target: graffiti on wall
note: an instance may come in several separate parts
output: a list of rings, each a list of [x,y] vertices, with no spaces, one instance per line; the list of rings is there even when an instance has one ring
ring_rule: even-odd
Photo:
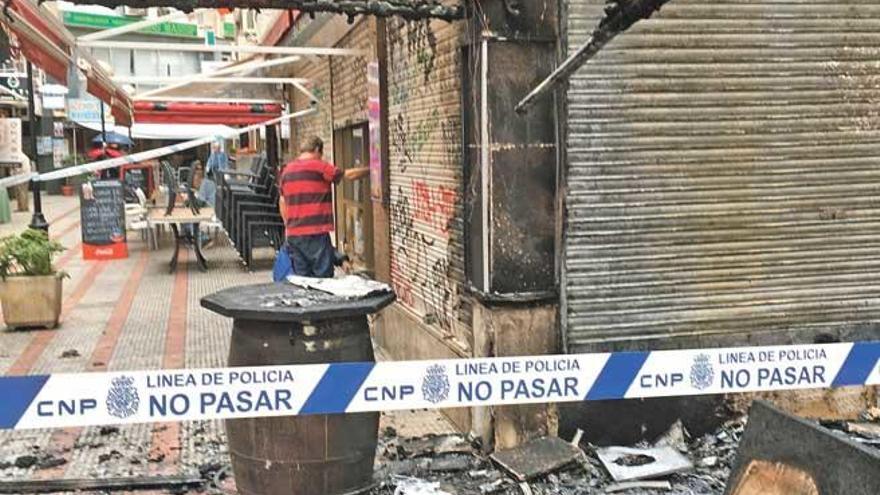
[[[442,185],[432,187],[423,181],[413,181],[412,191],[415,203],[414,210],[415,219],[424,223],[431,230],[439,233],[446,238],[449,234],[450,224],[454,216],[457,197],[456,191]]]
[[[454,234],[455,219],[461,212],[460,197],[455,185],[460,179],[460,110],[458,102],[456,72],[447,66],[455,61],[455,44],[452,30],[438,33],[441,24],[426,21],[412,22],[389,20],[388,38],[389,60],[389,134],[392,183],[391,198],[391,260],[392,282],[400,303],[421,314],[425,323],[438,327],[446,333],[467,340],[461,334],[460,315],[464,307],[460,280],[461,241]]]

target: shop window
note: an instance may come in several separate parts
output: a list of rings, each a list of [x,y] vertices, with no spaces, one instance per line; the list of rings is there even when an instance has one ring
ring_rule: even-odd
[[[353,181],[342,181],[336,190],[336,213],[337,217],[336,230],[337,244],[351,259],[355,271],[363,271],[372,275],[374,270],[372,219],[372,206],[368,179]],[[344,170],[367,166],[369,159],[369,136],[367,122],[334,131],[334,164]]]

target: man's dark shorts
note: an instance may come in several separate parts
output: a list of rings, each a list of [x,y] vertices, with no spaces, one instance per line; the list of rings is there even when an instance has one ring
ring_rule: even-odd
[[[291,258],[294,273],[301,276],[323,278],[332,278],[334,273],[334,260],[335,250],[331,243],[329,232],[323,234],[288,237],[287,241]]]

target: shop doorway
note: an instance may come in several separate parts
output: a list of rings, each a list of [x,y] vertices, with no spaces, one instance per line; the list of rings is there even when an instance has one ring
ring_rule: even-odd
[[[374,276],[372,205],[368,178],[355,181],[342,181],[337,189],[336,206],[337,223],[336,238],[337,243],[351,259],[354,270]],[[334,164],[344,170],[366,166],[369,162],[369,141],[368,124],[365,122],[334,131]]]

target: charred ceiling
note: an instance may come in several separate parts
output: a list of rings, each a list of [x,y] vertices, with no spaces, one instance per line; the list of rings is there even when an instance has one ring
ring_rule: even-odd
[[[139,8],[152,7],[172,7],[185,11],[191,11],[198,8],[238,8],[261,9],[294,9],[309,13],[326,12],[347,15],[351,17],[358,15],[372,15],[380,17],[398,17],[410,20],[429,19],[439,19],[451,21],[463,18],[465,14],[463,0],[453,2],[432,0],[70,0],[74,3],[103,5],[109,7],[126,6]]]

